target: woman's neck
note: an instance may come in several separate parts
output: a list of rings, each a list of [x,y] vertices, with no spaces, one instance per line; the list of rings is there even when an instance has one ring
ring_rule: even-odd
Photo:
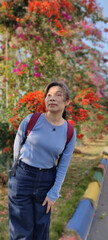
[[[61,114],[60,113],[56,113],[55,115],[55,113],[47,112],[44,114],[46,119],[52,124],[57,125],[62,125],[65,121],[65,119],[63,119]]]

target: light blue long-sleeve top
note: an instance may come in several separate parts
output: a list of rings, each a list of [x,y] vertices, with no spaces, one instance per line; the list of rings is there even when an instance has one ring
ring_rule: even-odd
[[[59,126],[51,125],[53,124],[49,123],[45,117],[44,113],[42,113],[38,119],[35,125],[32,129],[20,151],[20,155],[19,159],[25,163],[31,166],[33,166],[39,168],[44,168],[46,169],[51,168],[56,165],[56,161],[61,153],[63,152],[57,171],[54,185],[53,186],[47,194],[47,195],[52,201],[56,201],[59,196],[60,190],[65,177],[72,154],[74,150],[76,139],[76,132],[74,128],[74,133],[72,138],[68,144],[66,145],[66,149],[64,150],[67,139],[67,121],[63,124]],[[16,160],[20,146],[22,142],[25,137],[25,134],[28,123],[32,115],[33,114],[29,114],[21,123],[17,132],[16,137],[14,143],[14,161]]]

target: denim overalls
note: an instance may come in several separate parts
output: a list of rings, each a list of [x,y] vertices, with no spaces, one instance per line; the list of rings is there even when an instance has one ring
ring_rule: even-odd
[[[47,215],[46,212],[46,207],[48,206],[42,206],[42,204],[45,198],[47,193],[53,185],[55,180],[56,171],[56,167],[54,167],[50,169],[41,169],[33,167],[30,166],[21,161],[19,161],[16,171],[16,175],[14,177],[10,172],[9,183],[9,191],[8,195],[9,203],[9,222],[10,240],[49,240],[49,235],[50,215],[50,211]]]

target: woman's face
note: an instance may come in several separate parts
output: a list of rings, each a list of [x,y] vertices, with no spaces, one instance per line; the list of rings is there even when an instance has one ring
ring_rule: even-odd
[[[47,94],[45,99],[46,107],[49,112],[56,112],[54,113],[60,112],[62,114],[64,110],[64,108],[68,105],[70,101],[68,100],[67,102],[66,99],[65,94],[62,88],[58,86],[54,86],[50,88]]]

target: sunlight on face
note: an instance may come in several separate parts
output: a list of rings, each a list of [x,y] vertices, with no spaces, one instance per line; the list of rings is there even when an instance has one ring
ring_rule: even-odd
[[[46,96],[45,101],[47,110],[53,112],[51,111],[56,112],[63,112],[67,104],[67,103],[64,91],[61,87],[57,86],[54,86],[50,88]]]
[[[56,100],[59,99],[64,102],[65,100],[65,94],[62,88],[58,86],[54,86],[50,88],[46,96],[47,99],[52,99]]]

